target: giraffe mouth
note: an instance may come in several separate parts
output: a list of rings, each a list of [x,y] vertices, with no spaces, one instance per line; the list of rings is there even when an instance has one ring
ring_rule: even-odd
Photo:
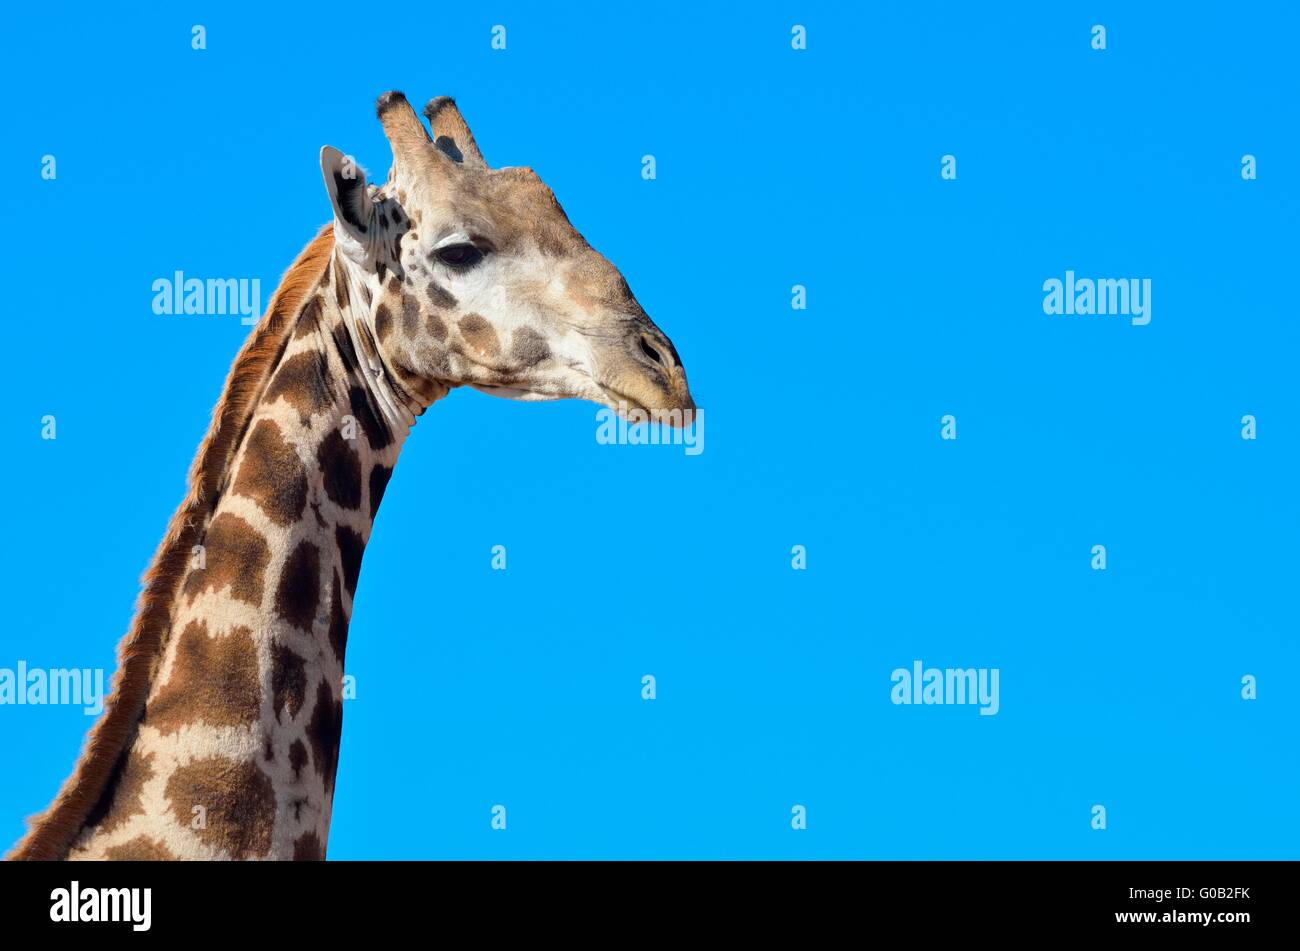
[[[648,415],[652,414],[652,410],[641,402],[619,391],[606,388],[604,399],[598,401],[605,407],[614,411],[622,418],[628,419],[630,413],[638,413]]]
[[[692,399],[686,406],[655,408],[648,407],[642,401],[616,390],[605,388],[605,399],[597,401],[632,424],[651,423],[677,428],[691,427],[700,411]]]

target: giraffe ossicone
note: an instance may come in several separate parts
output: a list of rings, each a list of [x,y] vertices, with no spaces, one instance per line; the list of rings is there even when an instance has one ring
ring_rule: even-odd
[[[456,386],[521,400],[579,398],[688,425],[695,408],[676,349],[644,312],[616,268],[588,245],[532,169],[488,167],[454,101],[442,96],[427,105],[428,129],[401,93],[387,93],[376,107],[394,157],[387,181],[375,186],[339,149],[322,148],[321,168],[334,217],[289,268],[266,313],[237,357],[190,475],[190,486],[144,579],[136,617],[121,644],[114,688],[68,781],[9,856],[26,859],[319,859],[325,856],[342,727],[345,648],[365,545],[402,445],[417,417]]]

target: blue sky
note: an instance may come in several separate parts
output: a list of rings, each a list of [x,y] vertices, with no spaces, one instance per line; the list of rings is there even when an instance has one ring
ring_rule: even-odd
[[[458,391],[427,413],[406,445],[366,554],[347,657],[359,696],[348,702],[330,848],[331,858],[1294,858],[1298,852],[1297,442],[1295,232],[1297,217],[1296,12],[1287,5],[977,5],[669,4],[386,8],[367,20],[355,5],[314,4],[310,15],[231,3],[49,13],[20,6],[4,39],[7,363],[3,381],[6,612],[0,666],[111,667],[138,588],[245,328],[237,318],[153,314],[151,282],[172,275],[260,278],[265,302],[283,270],[329,215],[316,154],[332,143],[383,178],[390,156],[372,107],[383,90],[455,95],[490,163],[535,167],[589,241],[620,267],[651,317],[673,338],[706,416],[705,448],[597,445],[594,405],[522,405]],[[91,720],[74,707],[0,707],[0,840],[11,842],[67,775]],[[1078,276],[1151,280],[1152,322],[1045,315],[1043,281]],[[924,665],[999,669],[1000,710],[891,704],[892,671]],[[791,25],[807,26],[807,50],[791,50]],[[207,27],[207,50],[190,49],[191,25]],[[509,550],[508,571],[489,568],[496,544]],[[1242,155],[1257,156],[1258,179],[1242,180]],[[44,415],[57,417],[58,440],[39,438]],[[1092,25],[1107,26],[1107,49],[1090,48]],[[807,546],[807,569],[791,569],[791,546]],[[489,828],[495,804],[507,806],[508,829]],[[491,50],[492,25],[507,27],[507,49]],[[957,179],[940,178],[941,156],[956,156]],[[956,417],[958,439],[940,439],[942,416]],[[807,287],[807,310],[790,308],[794,284]],[[1257,677],[1258,699],[1242,700],[1242,676]],[[1258,439],[1240,438],[1245,414],[1257,417]],[[641,700],[643,675],[657,678],[657,699]],[[640,177],[644,154],[656,156],[657,179]],[[1090,567],[1096,544],[1107,546],[1107,570]],[[57,157],[57,179],[40,177],[45,154]],[[1095,804],[1106,806],[1107,829],[1090,828]],[[807,808],[807,829],[791,829],[794,805]]]

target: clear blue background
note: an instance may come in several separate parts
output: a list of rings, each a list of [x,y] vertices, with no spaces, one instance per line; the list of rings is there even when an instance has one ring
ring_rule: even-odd
[[[459,391],[427,413],[408,442],[366,554],[347,660],[360,696],[347,704],[330,857],[514,857],[1298,857],[1300,830],[1296,356],[1297,78],[1293,5],[973,4],[791,4],[492,5],[311,6],[292,13],[265,3],[10,11],[2,45],[5,360],[1,666],[113,666],[114,649],[245,327],[234,317],[156,317],[150,285],[158,276],[261,277],[265,303],[282,271],[329,215],[316,153],[330,142],[383,178],[390,157],[372,106],[383,90],[456,95],[490,163],[534,166],[587,238],[615,262],[681,353],[706,416],[705,449],[597,446],[593,405],[519,405]],[[90,721],[77,707],[0,707],[0,840],[12,841],[68,774]],[[889,672],[913,662],[1001,668],[1001,712],[891,705]],[[1151,278],[1153,322],[1045,317],[1042,282],[1070,268],[1081,276]],[[1089,49],[1091,24],[1108,26],[1108,50]],[[940,180],[942,154],[958,156],[958,181]],[[490,830],[490,807],[507,805],[509,830]],[[958,441],[938,438],[943,414],[958,417]],[[489,570],[494,544],[508,546],[509,570]],[[1258,156],[1259,180],[1241,180],[1242,154]],[[1109,570],[1090,570],[1092,545],[1107,545]],[[1259,678],[1259,700],[1239,698],[1243,674]],[[40,440],[42,415],[58,417],[58,441]],[[793,23],[807,25],[808,50],[790,49]],[[790,829],[792,804],[808,807],[807,831]],[[790,309],[793,284],[808,286],[808,310]],[[808,570],[790,569],[793,544],[808,546]],[[1258,441],[1239,438],[1246,413],[1259,418]],[[193,23],[207,26],[207,50],[189,48]],[[495,23],[508,27],[507,51],[489,48]],[[1108,808],[1106,832],[1088,825],[1094,803]],[[658,180],[639,177],[643,154],[657,156]],[[40,179],[43,154],[57,156],[57,181]],[[659,680],[654,703],[639,697],[645,673]]]

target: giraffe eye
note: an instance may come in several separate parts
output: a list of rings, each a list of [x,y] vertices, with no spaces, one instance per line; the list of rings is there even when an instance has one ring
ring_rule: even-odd
[[[447,246],[436,250],[435,254],[438,259],[448,266],[455,268],[468,268],[473,266],[483,259],[483,253],[471,243],[462,243]]]

